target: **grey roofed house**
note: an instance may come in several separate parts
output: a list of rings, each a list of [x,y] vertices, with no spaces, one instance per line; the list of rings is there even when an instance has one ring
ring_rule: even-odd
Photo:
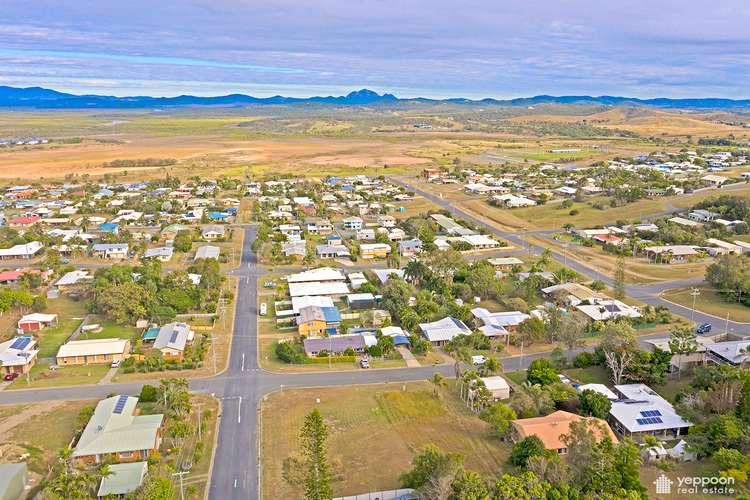
[[[441,214],[432,214],[431,217],[434,221],[438,223],[445,232],[450,235],[464,236],[476,234],[476,232],[461,225],[451,218]]]
[[[110,495],[124,495],[134,491],[139,488],[144,479],[148,469],[148,463],[144,461],[128,463],[114,464],[109,466],[110,475],[102,478],[97,495],[99,497],[104,497]]]
[[[292,256],[305,257],[307,253],[306,240],[295,240],[293,241],[287,241],[282,243],[282,250],[285,256]]]
[[[223,237],[226,232],[225,226],[219,225],[208,225],[201,228],[201,234],[203,238],[209,237],[210,238],[216,238]]]
[[[405,274],[405,270],[401,269],[372,269],[372,271],[377,277],[382,284],[386,283],[391,276],[394,275],[398,276],[400,278],[404,278]]]
[[[175,323],[177,322],[167,324],[161,327],[153,345],[154,349],[173,349],[179,351],[184,351],[186,345],[190,338],[190,326],[184,323]]]
[[[422,248],[422,241],[417,238],[401,241],[398,244],[398,250],[399,254],[403,255],[408,254],[413,254],[421,252]]]
[[[27,475],[28,471],[26,462],[16,463],[0,464],[0,500],[17,500],[23,495],[27,482]]]
[[[429,323],[420,323],[419,327],[423,335],[432,343],[440,345],[454,338],[459,335],[469,335],[471,331],[461,320],[450,317],[442,318],[444,319]]]
[[[351,255],[347,247],[343,245],[316,245],[316,253],[318,257],[323,258],[332,258],[347,257]]]
[[[220,253],[220,248],[216,246],[205,245],[198,248],[195,255],[194,260],[207,259],[211,259],[218,260]]]
[[[363,352],[366,346],[363,335],[355,335],[340,335],[330,336],[326,338],[320,338],[306,339],[303,341],[305,353],[309,356],[314,356],[322,351],[326,351],[336,353],[343,353],[347,348],[351,348],[356,352]]]
[[[150,451],[158,448],[160,440],[159,433],[164,417],[162,414],[139,416],[133,415],[139,398],[125,395],[110,397],[99,402],[92,416],[87,424],[72,453],[73,457],[95,456],[97,464],[101,459],[101,455],[136,452],[140,454],[141,458],[147,458]]]
[[[171,259],[173,252],[173,248],[169,247],[157,247],[155,248],[146,249],[144,253],[144,258],[158,258]]]
[[[705,348],[708,354],[709,360],[723,364],[729,364],[735,366],[741,365],[750,359],[747,350],[750,346],[750,341],[746,340],[740,340],[738,341],[731,341],[705,344]]]

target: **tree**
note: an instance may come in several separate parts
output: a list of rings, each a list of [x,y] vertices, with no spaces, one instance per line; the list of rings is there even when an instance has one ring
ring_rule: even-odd
[[[626,276],[625,271],[626,267],[624,251],[621,249],[618,256],[614,275],[613,294],[614,298],[618,300],[624,300],[626,293],[625,285],[626,281]]]
[[[729,292],[734,294],[734,297],[737,302],[742,302],[742,296],[747,294],[750,289],[750,259],[746,256],[739,256],[728,254],[717,257],[712,264],[707,267],[705,277],[707,282],[723,293]]]
[[[146,479],[143,485],[133,497],[136,498],[146,500],[173,500],[177,497],[173,483],[166,477],[158,475],[153,475],[149,474]]]
[[[486,500],[489,495],[489,489],[486,482],[480,475],[472,471],[461,470],[456,475],[451,484],[451,500]]]
[[[571,359],[574,350],[584,345],[583,338],[585,327],[584,323],[575,318],[573,315],[568,315],[561,321],[559,330],[557,335],[558,339],[568,351],[569,360]]]
[[[492,500],[529,500],[546,499],[552,486],[539,478],[533,472],[527,471],[519,475],[503,474],[495,483],[492,490]]]
[[[682,356],[696,352],[699,346],[698,345],[695,334],[692,329],[686,326],[676,326],[671,329],[668,343],[670,351],[673,355],[678,354],[678,377],[681,377],[682,369]]]
[[[490,355],[481,366],[480,369],[481,373],[485,376],[492,375],[502,370],[503,366],[501,362],[495,358]]]
[[[579,397],[581,414],[591,416],[602,419],[606,418],[611,408],[611,402],[605,395],[591,389],[587,389],[582,391]]]
[[[152,385],[144,384],[141,390],[139,397],[139,401],[144,402],[156,402],[158,399],[158,392],[157,388]]]
[[[445,386],[445,381],[443,375],[437,372],[428,380],[433,384],[433,397],[437,400],[439,397],[439,388]]]
[[[518,327],[518,336],[527,343],[532,343],[544,339],[546,331],[546,327],[543,321],[536,317],[532,317],[523,321]]]
[[[602,339],[600,348],[611,374],[614,384],[620,384],[627,369],[633,365],[635,358],[634,354],[637,350],[634,329],[628,324],[623,322],[609,321],[602,331]]]
[[[531,362],[527,371],[527,381],[532,385],[537,384],[543,386],[555,383],[559,381],[558,374],[549,359],[545,358],[539,358]]]
[[[305,499],[310,500],[327,500],[332,498],[331,480],[327,458],[327,449],[326,442],[328,435],[328,429],[317,407],[306,416],[300,435],[306,471],[305,480]]]
[[[534,456],[546,456],[548,453],[543,443],[539,437],[535,435],[531,435],[514,444],[509,459],[509,463],[521,467],[525,467],[529,459]]]
[[[492,426],[493,430],[497,436],[502,438],[505,437],[510,427],[510,421],[518,418],[514,410],[502,403],[497,403],[483,410],[480,414],[480,418]]]
[[[146,317],[149,307],[153,302],[153,295],[144,287],[135,283],[130,282],[119,285],[112,286],[105,289],[99,294],[96,302],[97,308],[109,318],[120,324],[133,324],[137,319]]]
[[[460,468],[464,458],[459,454],[447,453],[434,445],[428,443],[419,454],[415,455],[412,461],[412,470],[400,474],[400,482],[406,488],[412,488],[418,490],[426,486],[431,479],[434,480],[441,477],[449,476],[452,480],[456,473]]]
[[[192,245],[193,240],[190,231],[183,230],[178,232],[174,239],[173,246],[175,250],[185,253],[190,252]]]

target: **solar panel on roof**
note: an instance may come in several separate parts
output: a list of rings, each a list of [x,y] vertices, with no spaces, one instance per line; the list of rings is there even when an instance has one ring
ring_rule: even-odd
[[[30,337],[24,336],[26,337],[17,337],[15,341],[13,343],[10,348],[12,349],[23,350],[31,341],[31,337]]]
[[[662,416],[659,410],[645,410],[645,411],[641,411],[640,414],[644,417],[657,417]]]
[[[641,418],[637,419],[637,423],[641,425],[650,425],[663,423],[663,420],[659,417],[648,417],[646,418]]]
[[[170,343],[172,343],[176,342],[179,332],[176,330],[172,332],[170,340]]]
[[[124,395],[121,395],[116,402],[113,412],[113,413],[118,414],[122,414],[123,411],[126,404],[128,400],[128,396]]]

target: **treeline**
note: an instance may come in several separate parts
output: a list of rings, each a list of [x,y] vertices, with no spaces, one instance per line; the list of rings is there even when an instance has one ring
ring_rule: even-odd
[[[175,165],[178,161],[173,158],[147,158],[145,159],[117,159],[103,164],[104,167],[113,168],[123,168],[146,167],[159,167]]]

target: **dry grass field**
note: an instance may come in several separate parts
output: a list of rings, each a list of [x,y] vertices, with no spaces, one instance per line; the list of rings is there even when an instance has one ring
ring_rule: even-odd
[[[272,394],[262,403],[261,450],[263,498],[301,498],[301,492],[287,483],[282,476],[285,461],[289,456],[296,457],[299,451],[299,432],[306,414],[317,406],[330,429],[328,451],[334,479],[332,483],[334,496],[349,495],[398,487],[398,475],[409,468],[413,455],[426,445],[432,443],[448,451],[462,453],[468,468],[486,475],[498,475],[504,466],[510,449],[492,435],[489,426],[465,408],[450,387],[442,389],[440,401],[433,398],[431,385],[426,382],[411,382],[403,392],[401,384],[387,384],[294,390]]]

